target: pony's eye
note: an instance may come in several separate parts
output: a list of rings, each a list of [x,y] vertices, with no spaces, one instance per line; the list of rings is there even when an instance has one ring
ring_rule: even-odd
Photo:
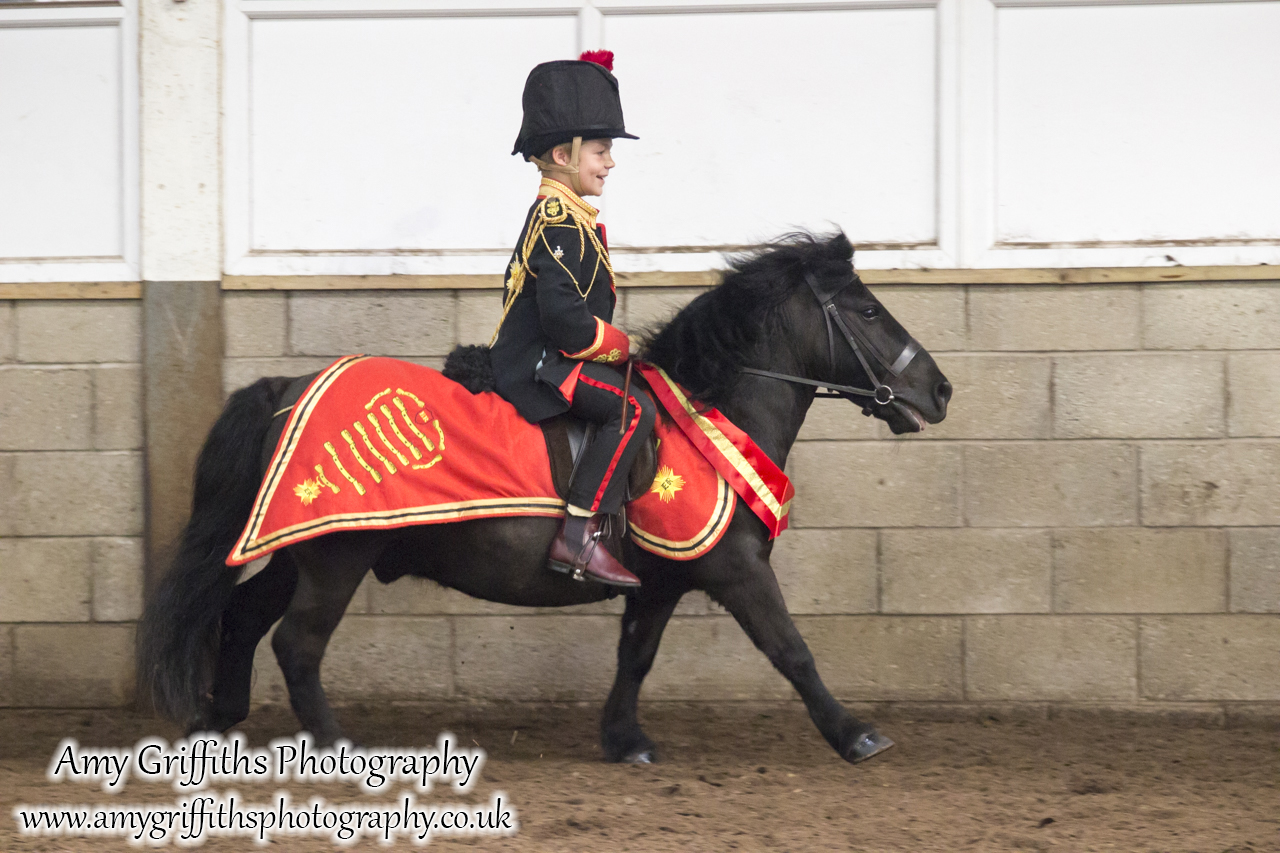
[[[865,308],[860,311],[862,317],[867,320],[875,320],[880,316],[881,312],[879,306],[873,305]]]

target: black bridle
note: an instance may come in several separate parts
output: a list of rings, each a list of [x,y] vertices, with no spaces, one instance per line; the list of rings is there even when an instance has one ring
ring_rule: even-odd
[[[823,290],[812,273],[805,272],[806,282],[822,309],[827,328],[829,357],[833,369],[836,361],[835,337],[833,327],[838,328],[873,385],[871,390],[812,380],[802,377],[754,368],[741,368],[741,372],[821,388],[828,388],[829,392],[818,392],[815,396],[850,399],[869,410],[869,404],[860,403],[851,397],[870,397],[877,405],[887,405],[896,398],[891,387],[880,380],[864,353],[868,353],[894,378],[898,377],[907,367],[921,348],[911,337],[896,358],[888,358],[857,324],[849,325],[835,304],[835,298],[844,288],[859,280],[856,275],[848,282],[839,284],[829,290]]]

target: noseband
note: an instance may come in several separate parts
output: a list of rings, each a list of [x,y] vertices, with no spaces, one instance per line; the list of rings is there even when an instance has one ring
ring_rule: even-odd
[[[874,387],[870,390],[818,381],[792,375],[752,368],[741,368],[741,372],[821,388],[828,388],[829,392],[819,392],[814,396],[840,398],[869,397],[878,405],[887,405],[895,399],[895,394],[889,385],[881,381],[864,353],[869,353],[894,379],[902,373],[920,350],[920,345],[911,337],[901,351],[894,359],[887,358],[857,324],[849,325],[835,304],[835,298],[848,284],[841,284],[830,290],[823,290],[812,273],[805,272],[806,282],[822,309],[827,329],[829,357],[834,369],[836,350],[834,328],[838,328]],[[869,404],[864,404],[864,411],[869,409]]]

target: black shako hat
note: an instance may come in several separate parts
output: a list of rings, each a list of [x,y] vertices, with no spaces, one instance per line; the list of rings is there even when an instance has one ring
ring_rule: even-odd
[[[574,138],[638,138],[625,130],[617,80],[611,72],[613,54],[607,51],[583,53],[581,60],[559,60],[539,64],[528,74],[522,98],[523,120],[512,154],[523,154],[526,160]]]

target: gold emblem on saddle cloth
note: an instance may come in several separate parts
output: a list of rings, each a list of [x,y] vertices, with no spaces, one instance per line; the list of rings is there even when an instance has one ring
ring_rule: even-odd
[[[658,472],[652,485],[650,491],[658,494],[663,503],[669,503],[674,499],[677,492],[683,489],[685,483],[684,478],[676,474],[670,466],[662,466]]]
[[[300,484],[294,487],[294,492],[300,499],[304,506],[309,506],[315,499],[321,495],[321,489],[319,483],[314,479],[306,479]]]
[[[322,445],[336,471],[363,497],[369,489],[362,480],[366,477],[375,485],[383,483],[384,476],[377,468],[382,468],[389,477],[404,469],[426,470],[442,461],[446,444],[445,433],[439,420],[415,393],[401,388],[392,389],[388,387],[374,395],[364,406],[366,412],[364,420],[354,419],[351,430],[340,430],[341,442],[325,441]],[[292,490],[306,507],[323,495],[324,486],[336,494],[341,491],[340,487],[326,478],[321,465],[316,464],[316,479],[306,479]],[[363,451],[357,444],[355,435],[359,436]],[[345,452],[338,449],[345,446]]]

